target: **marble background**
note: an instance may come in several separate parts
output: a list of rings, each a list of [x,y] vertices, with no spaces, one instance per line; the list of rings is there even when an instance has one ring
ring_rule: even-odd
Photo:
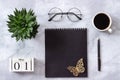
[[[0,0],[0,80],[119,80],[120,78],[120,0]],[[88,77],[86,78],[45,78],[45,37],[44,32],[45,28],[81,28],[84,27],[88,29],[88,70]],[[37,20],[40,25],[39,30],[38,28],[39,33],[37,35],[35,39],[27,40],[23,41],[25,42],[20,41],[16,42],[15,38],[11,38],[11,33],[8,32],[8,27],[6,24],[7,19],[8,21],[8,17],[7,15],[12,13],[15,8],[19,9],[23,8],[30,9],[30,8],[34,10],[36,15],[37,15]],[[62,9],[64,11],[69,11],[67,10],[73,7],[76,7],[80,9],[83,15],[83,20],[80,21],[75,23],[71,22],[64,16],[64,20],[60,22],[48,22],[48,16],[47,14],[49,10],[54,7],[58,7]],[[15,73],[9,72],[9,58],[13,58],[11,57],[34,57],[36,58],[35,63],[35,72],[33,73]],[[113,21],[112,26],[113,32],[110,34],[106,32],[100,32],[95,29],[92,25],[92,19],[95,14],[100,11],[102,12],[103,11],[109,13],[111,16]],[[98,36],[101,40],[101,47],[102,67],[102,71],[100,72],[97,71],[97,40]]]

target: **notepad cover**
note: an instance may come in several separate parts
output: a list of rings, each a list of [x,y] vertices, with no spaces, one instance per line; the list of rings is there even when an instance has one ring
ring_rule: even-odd
[[[87,30],[86,28],[84,29],[46,29],[45,32],[45,76],[48,77],[75,77],[77,76],[75,76],[66,68],[69,66],[76,66],[77,62],[80,58],[83,58],[83,61],[85,69],[84,73],[81,73],[76,77],[87,77],[88,76],[87,55]]]

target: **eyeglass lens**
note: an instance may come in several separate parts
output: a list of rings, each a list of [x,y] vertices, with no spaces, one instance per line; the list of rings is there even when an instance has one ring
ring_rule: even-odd
[[[76,8],[72,8],[67,12],[69,13],[73,13],[75,14],[71,14],[67,15],[69,20],[70,20],[74,22],[76,22],[80,20],[82,15],[80,10]]]
[[[52,21],[60,21],[62,19],[62,15],[56,15],[57,13],[62,13],[62,10],[58,8],[55,7],[55,8],[52,8],[49,12],[48,14],[49,15],[49,18],[52,18]],[[53,16],[54,16],[54,17]],[[52,17],[53,17],[53,18]]]

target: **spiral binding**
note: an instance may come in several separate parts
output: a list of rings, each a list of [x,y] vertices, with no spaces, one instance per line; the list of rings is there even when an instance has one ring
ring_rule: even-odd
[[[59,31],[66,30],[72,30],[79,31],[80,30],[87,31],[87,28],[48,28],[44,30],[55,30]]]

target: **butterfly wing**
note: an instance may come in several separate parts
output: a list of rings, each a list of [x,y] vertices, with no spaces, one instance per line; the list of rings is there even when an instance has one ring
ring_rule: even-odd
[[[79,60],[78,61],[76,65],[76,68],[79,73],[83,73],[85,70],[83,60],[83,58],[82,58]]]
[[[83,58],[79,59],[76,65],[76,67],[83,67],[84,66],[83,62]]]
[[[79,73],[78,72],[76,68],[77,67],[69,66],[66,68],[72,73],[73,73],[74,76],[78,76]]]

